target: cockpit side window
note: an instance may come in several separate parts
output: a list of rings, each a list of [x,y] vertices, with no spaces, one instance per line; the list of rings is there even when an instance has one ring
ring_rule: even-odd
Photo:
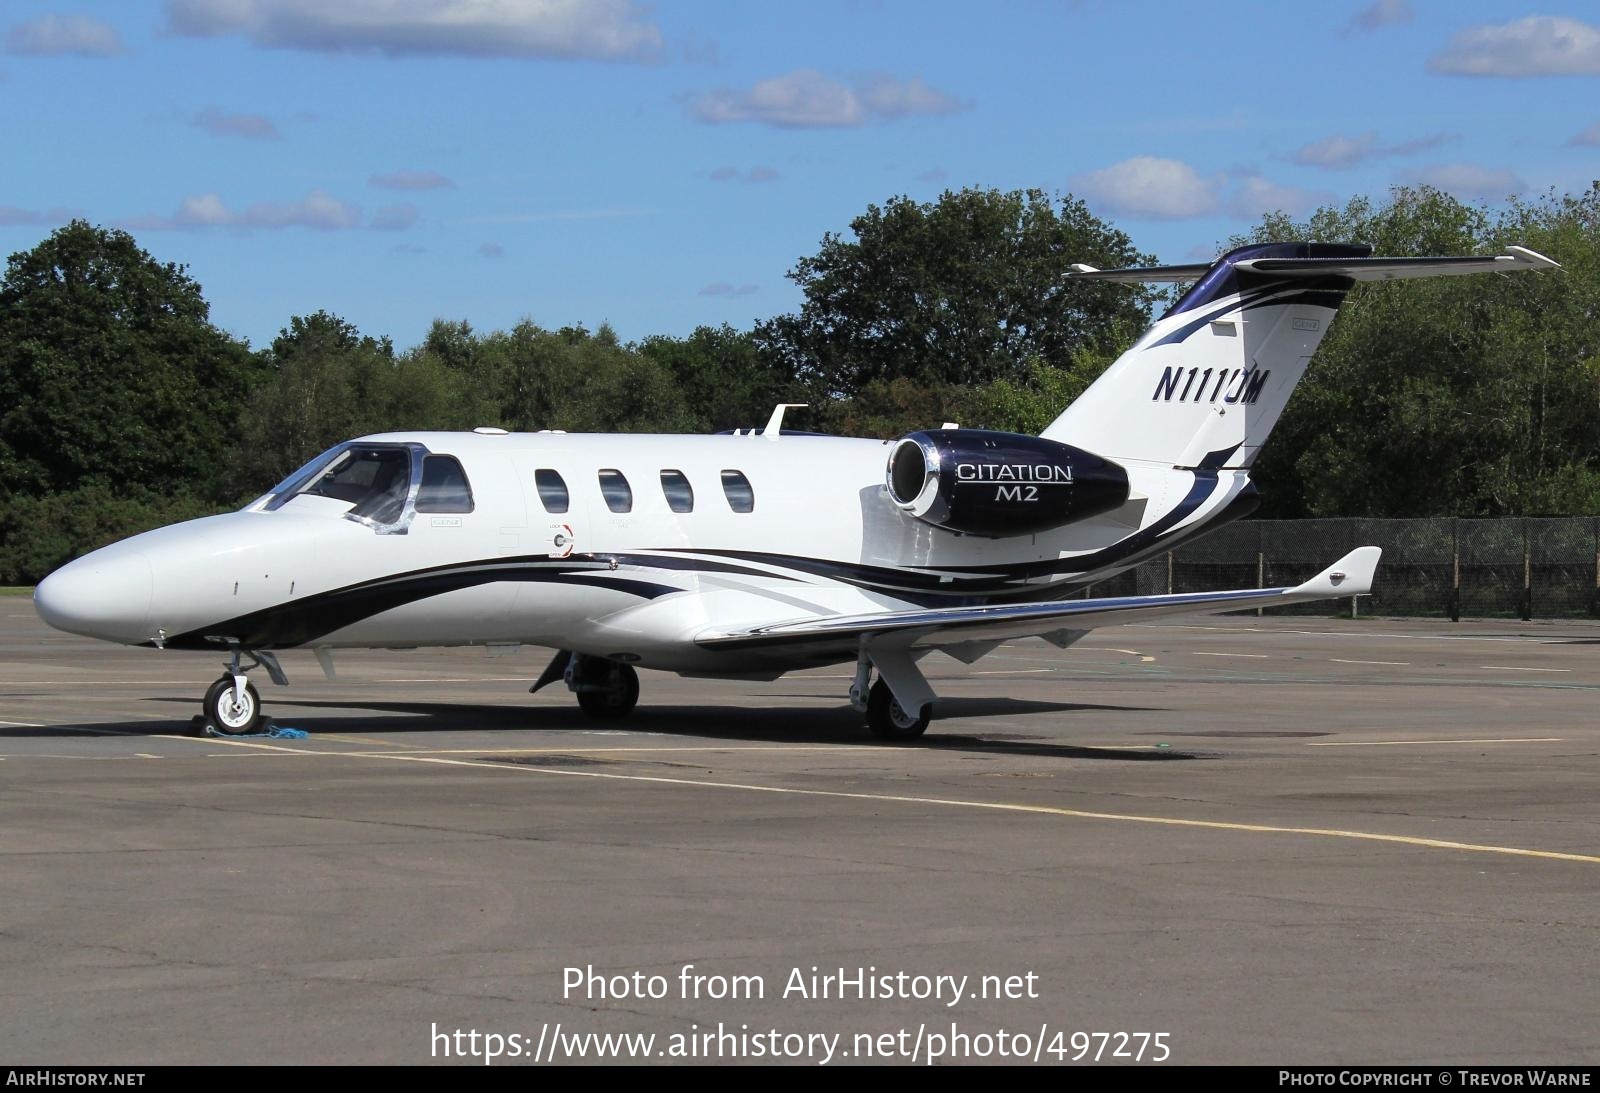
[[[416,500],[416,511],[420,513],[471,513],[474,509],[474,501],[470,485],[458,459],[448,455],[429,455],[424,458],[421,481]]]
[[[410,483],[410,454],[405,448],[372,448],[352,447],[334,461],[301,492],[354,503],[348,515],[364,518],[378,525],[392,524],[399,520],[403,512]]]

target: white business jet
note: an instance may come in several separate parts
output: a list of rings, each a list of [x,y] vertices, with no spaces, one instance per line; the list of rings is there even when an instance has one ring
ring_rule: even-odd
[[[251,733],[261,721],[261,700],[245,672],[258,666],[283,685],[278,650],[311,648],[331,677],[334,649],[541,645],[558,651],[532,690],[561,679],[593,718],[621,719],[638,701],[638,667],[708,678],[768,680],[819,664],[854,663],[849,699],[879,738],[913,739],[927,728],[935,697],[917,662],[936,649],[970,664],[1006,641],[1035,635],[1064,649],[1096,627],[1181,613],[1224,611],[1368,593],[1380,551],[1363,546],[1298,587],[1093,599],[1065,597],[1254,508],[1249,470],[1354,281],[1559,268],[1551,260],[1516,246],[1499,256],[1372,258],[1366,246],[1294,243],[1240,247],[1212,264],[1109,271],[1075,266],[1075,279],[1195,283],[1157,322],[1038,437],[947,426],[887,441],[785,433],[781,405],[763,430],[719,435],[573,435],[555,431],[382,434],[351,441],[326,451],[242,510],[154,530],[90,553],[52,573],[34,592],[39,615],[65,632],[158,649],[222,651],[228,668],[204,697],[204,716],[222,732]]]

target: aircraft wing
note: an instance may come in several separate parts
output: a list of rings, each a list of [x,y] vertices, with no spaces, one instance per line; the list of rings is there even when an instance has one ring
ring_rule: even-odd
[[[1515,272],[1560,268],[1559,263],[1524,247],[1509,245],[1503,255],[1441,257],[1327,258],[1260,258],[1237,261],[1232,265],[1235,270],[1279,277],[1310,277],[1336,275],[1358,280],[1385,280],[1498,272]],[[1070,268],[1069,278],[1131,283],[1185,282],[1196,280],[1212,268],[1210,263],[1104,270],[1078,263]]]
[[[854,649],[860,640],[896,635],[913,649],[1050,634],[1063,630],[1080,631],[1171,615],[1214,613],[1369,593],[1381,550],[1374,545],[1358,548],[1303,584],[1292,587],[931,609],[848,616],[808,617],[732,631],[705,631],[695,641],[704,648],[749,650],[786,648]]]

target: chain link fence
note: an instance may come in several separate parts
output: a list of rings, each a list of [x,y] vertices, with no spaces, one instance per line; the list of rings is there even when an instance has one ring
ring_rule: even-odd
[[[1326,519],[1283,521],[1243,521],[1225,526],[1090,588],[1088,595],[1141,595],[1236,588],[1289,586],[1305,581],[1357,546],[1376,545],[1384,550],[1371,594],[1356,601],[1324,601],[1266,609],[1267,614],[1329,615],[1332,611],[1393,616],[1551,618],[1600,617],[1600,517],[1481,519]]]

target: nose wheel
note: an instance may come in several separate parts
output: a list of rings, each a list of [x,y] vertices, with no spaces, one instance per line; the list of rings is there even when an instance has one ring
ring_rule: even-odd
[[[241,689],[234,676],[220,677],[208,690],[203,701],[203,710],[206,721],[225,734],[242,735],[254,733],[260,726],[262,719],[262,708],[258,692],[252,683],[245,681]]]
[[[274,654],[246,649],[230,644],[230,658],[226,665],[226,673],[209,687],[203,700],[202,708],[204,723],[227,735],[249,735],[258,731],[263,721],[262,705],[258,691],[244,674],[249,668],[260,667],[267,671],[274,684],[282,686],[287,684],[287,679]]]
[[[577,691],[578,703],[583,712],[592,719],[602,721],[620,720],[628,715],[637,704],[640,690],[637,672],[629,665],[600,662],[604,670],[587,672],[588,678],[579,684]]]

